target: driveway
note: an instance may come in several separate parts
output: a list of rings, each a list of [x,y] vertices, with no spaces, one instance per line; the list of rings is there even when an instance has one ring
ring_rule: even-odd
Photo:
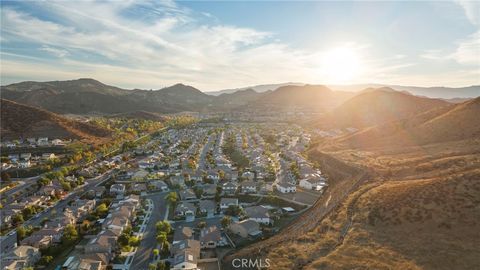
[[[167,206],[166,202],[164,198],[169,192],[161,192],[163,193],[150,194],[143,197],[153,200],[153,209],[152,214],[148,223],[142,240],[136,252],[132,263],[130,269],[134,270],[138,269],[141,270],[148,269],[148,266],[151,261],[153,252],[157,245],[156,238],[156,230],[155,225],[158,221],[166,219],[166,214]]]

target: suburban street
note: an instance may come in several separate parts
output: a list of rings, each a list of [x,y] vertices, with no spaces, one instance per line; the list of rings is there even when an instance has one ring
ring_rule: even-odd
[[[129,269],[147,269],[152,257],[153,251],[157,245],[156,236],[156,230],[155,225],[157,222],[166,218],[167,211],[167,207],[168,207],[164,198],[168,192],[164,192],[160,193],[150,194],[144,197],[146,199],[152,199],[154,206],[153,211],[151,216],[139,247],[136,252],[132,263]]]

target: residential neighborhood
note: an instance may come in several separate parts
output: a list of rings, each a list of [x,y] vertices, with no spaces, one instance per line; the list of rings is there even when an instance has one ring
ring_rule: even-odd
[[[40,267],[54,269],[112,269],[220,269],[220,259],[230,250],[270,237],[312,205],[328,186],[328,181],[318,166],[308,161],[304,154],[310,142],[310,135],[297,126],[288,124],[218,123],[199,122],[185,127],[165,129],[129,151],[89,165],[77,170],[63,169],[59,172],[53,172],[38,180],[40,187],[16,197],[11,197],[11,202],[1,208],[2,228],[5,233],[2,237],[2,264],[5,269],[23,269],[19,267]],[[8,164],[17,164],[20,158],[30,158],[22,154],[11,158]],[[42,138],[40,144],[54,143]]]

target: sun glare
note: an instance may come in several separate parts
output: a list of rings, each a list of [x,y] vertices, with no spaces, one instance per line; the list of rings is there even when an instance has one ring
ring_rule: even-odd
[[[357,79],[361,72],[362,67],[359,55],[352,48],[346,47],[339,47],[326,52],[322,58],[322,75],[325,76],[324,81],[328,81],[330,83],[348,83],[352,82]]]

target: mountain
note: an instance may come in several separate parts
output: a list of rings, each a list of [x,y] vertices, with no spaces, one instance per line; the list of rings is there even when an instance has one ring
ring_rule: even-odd
[[[328,85],[328,87],[334,90],[339,91],[344,91],[357,92],[367,88],[378,88],[387,87],[399,91],[406,91],[414,95],[427,97],[434,98],[451,99],[458,98],[474,98],[480,96],[480,85],[476,85],[472,86],[455,88],[451,87],[427,87],[407,86],[395,85],[373,84],[359,84],[355,85]]]
[[[2,139],[17,139],[21,137],[25,138],[30,137],[68,138],[74,138],[82,140],[87,140],[93,142],[106,138],[110,135],[110,131],[93,125],[88,123],[72,120],[45,110],[21,104],[11,101],[5,99],[1,99],[1,129]]]
[[[364,90],[334,109],[323,121],[324,125],[344,128],[348,127],[363,128],[410,117],[422,112],[438,107],[447,106],[448,102],[442,100],[419,97],[409,94],[399,92],[386,87],[375,89],[369,88]]]
[[[270,84],[258,85],[239,88],[232,89],[228,89],[216,91],[210,91],[205,93],[207,94],[217,96],[226,93],[226,94],[233,93],[244,90],[251,89],[259,93],[267,92],[268,91],[272,91],[280,87],[287,86],[301,86],[305,85],[304,83],[292,82],[286,82],[288,83]]]
[[[67,113],[76,114],[88,114],[92,113],[111,114],[140,111],[141,110],[160,113],[167,113],[178,112],[188,110],[201,110],[210,104],[213,98],[192,87],[181,84],[177,84],[169,87],[158,90],[128,90],[106,85],[92,79],[79,79],[68,81],[36,82],[25,82],[13,84],[1,87],[2,98],[4,98],[26,104],[43,108],[49,111],[63,114]]]
[[[325,86],[319,85],[306,85],[304,86],[283,86],[273,91],[267,93],[251,104],[252,107],[259,108],[279,110],[287,110],[300,109],[321,112],[329,110],[340,104],[352,96],[353,94],[348,92],[334,91]]]
[[[223,93],[219,95],[214,98],[215,104],[216,104],[224,109],[234,109],[240,106],[244,106],[254,102],[265,95],[265,93],[259,93],[254,90],[250,88],[243,90],[239,90],[233,93]]]
[[[480,139],[480,125],[478,125],[480,112],[480,97],[460,104],[439,107],[403,120],[391,122],[366,129],[340,139],[340,142],[348,144],[350,147],[357,148],[389,146],[409,146],[422,145],[452,141],[475,139]]]

